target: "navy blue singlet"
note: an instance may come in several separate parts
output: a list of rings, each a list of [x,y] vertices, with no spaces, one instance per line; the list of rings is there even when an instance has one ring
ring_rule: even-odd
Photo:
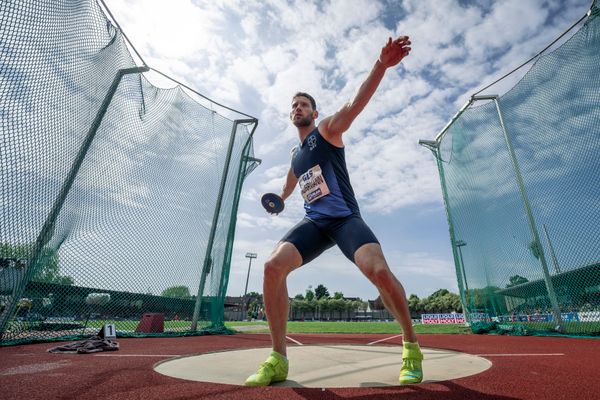
[[[301,145],[292,149],[292,171],[299,181],[307,218],[314,220],[333,217],[337,218],[360,214],[359,208],[350,181],[346,165],[344,148],[336,147],[323,138],[316,127],[304,140]]]

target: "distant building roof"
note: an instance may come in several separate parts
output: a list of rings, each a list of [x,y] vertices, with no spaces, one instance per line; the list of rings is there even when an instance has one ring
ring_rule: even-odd
[[[555,288],[560,287],[572,292],[577,293],[581,292],[583,288],[586,288],[600,285],[600,263],[595,263],[587,266],[555,274],[550,277]],[[522,298],[530,298],[544,296],[548,294],[544,279],[537,280],[524,283],[496,291],[496,293],[508,296]]]

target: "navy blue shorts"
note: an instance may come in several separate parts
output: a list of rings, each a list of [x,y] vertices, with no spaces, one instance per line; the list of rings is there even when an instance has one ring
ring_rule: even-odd
[[[379,243],[377,239],[371,230],[359,215],[352,215],[342,218],[330,218],[315,220],[305,218],[296,225],[283,237],[281,241],[292,243],[297,249],[302,257],[303,262],[302,265],[306,264],[314,259],[326,250],[337,244],[343,253],[350,261],[354,262],[354,254],[358,248],[367,243]]]

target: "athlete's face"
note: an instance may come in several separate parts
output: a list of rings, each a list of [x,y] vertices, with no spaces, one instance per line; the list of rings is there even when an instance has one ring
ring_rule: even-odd
[[[293,123],[297,127],[301,127],[310,126],[314,121],[318,115],[317,111],[312,109],[311,103],[309,99],[303,96],[298,96],[293,98],[292,103],[292,109],[290,113],[290,117]]]

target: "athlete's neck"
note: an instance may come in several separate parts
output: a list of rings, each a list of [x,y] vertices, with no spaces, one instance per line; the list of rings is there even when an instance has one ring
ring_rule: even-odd
[[[314,122],[310,124],[312,125],[306,126],[298,127],[297,126],[300,143],[302,143],[307,136],[314,130],[316,126]]]

